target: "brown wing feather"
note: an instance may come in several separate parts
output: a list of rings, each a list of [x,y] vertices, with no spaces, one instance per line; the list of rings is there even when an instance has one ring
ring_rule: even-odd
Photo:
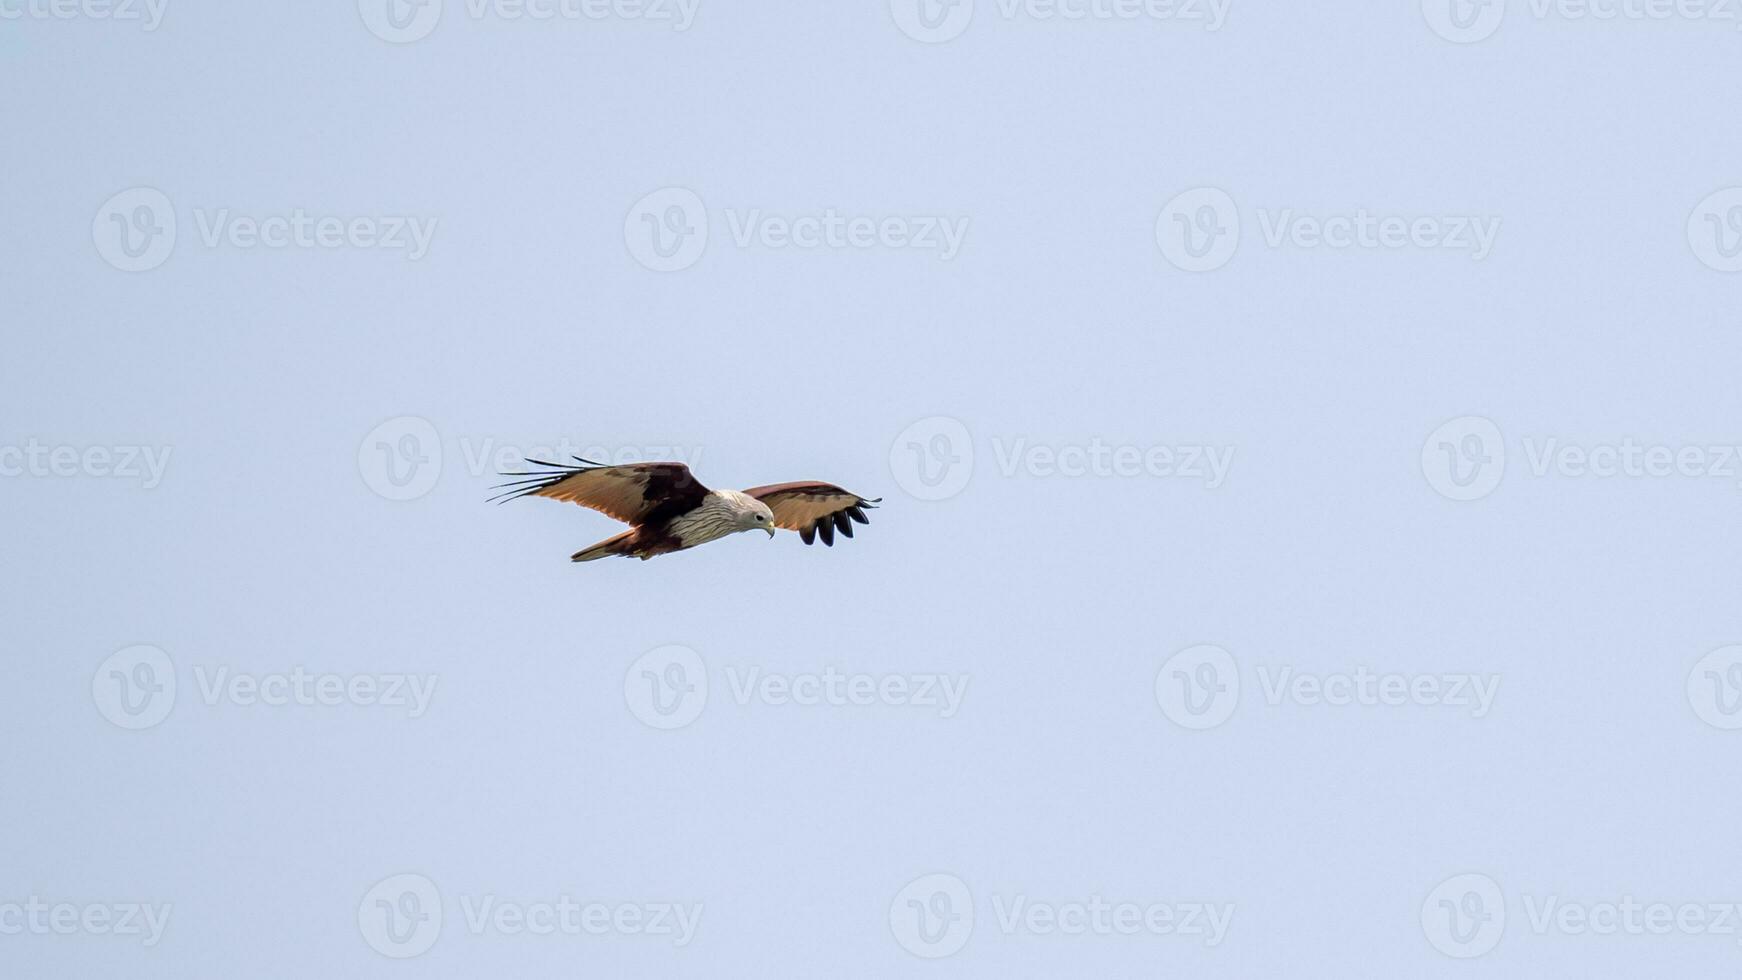
[[[865,510],[874,508],[881,498],[867,499],[835,485],[812,480],[756,487],[743,492],[762,501],[773,512],[775,526],[799,532],[806,544],[811,544],[819,534],[825,545],[832,546],[836,529],[847,537],[852,537],[852,522],[869,523]]]
[[[500,474],[516,478],[495,488],[507,490],[490,499],[502,502],[524,496],[537,496],[580,504],[632,525],[660,522],[698,506],[710,490],[698,482],[684,463],[664,462],[606,466],[575,457],[580,467],[529,459],[527,463],[548,468],[544,471]]]

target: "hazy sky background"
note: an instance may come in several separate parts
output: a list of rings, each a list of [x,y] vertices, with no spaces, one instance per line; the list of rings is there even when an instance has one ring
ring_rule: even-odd
[[[1493,34],[1461,44],[1443,6],[1232,4],[1223,22],[1062,15],[985,0],[928,36],[907,2],[700,4],[687,30],[640,15],[532,20],[449,0],[426,36],[395,44],[382,4],[169,2],[157,24],[54,15],[46,0],[0,0],[5,179],[1,184],[0,518],[6,567],[0,654],[0,972],[12,977],[773,976],[1733,975],[1740,933],[1578,935],[1544,905],[1742,903],[1736,811],[1742,669],[1735,575],[1742,461],[1725,475],[1593,476],[1535,459],[1547,446],[1694,448],[1707,473],[1742,439],[1737,382],[1742,190],[1742,140],[1735,118],[1736,20],[1571,17],[1510,0]],[[746,534],[650,562],[567,560],[619,527],[600,514],[541,500],[486,506],[496,451],[562,443],[621,453],[675,448],[715,488],[820,478],[885,501],[869,526],[831,550]],[[1233,906],[1225,935],[1056,935],[1007,916],[1031,905]],[[1322,681],[1363,671],[1413,682],[1469,674],[1498,685],[1490,704],[1326,704],[1272,689],[1283,672]],[[829,672],[967,684],[959,704],[780,704],[740,685]],[[427,704],[260,704],[226,686],[304,675],[435,677]],[[1018,451],[1096,446],[1231,451],[1225,480],[1149,473],[1063,475]],[[173,906],[159,941],[81,926],[62,936],[21,919],[30,902]],[[467,912],[567,899],[635,911],[604,934],[523,935]],[[1438,221],[1446,247],[1327,247],[1312,231],[1367,218]],[[881,242],[776,247],[783,218],[893,219]],[[1201,676],[1197,645],[1224,649],[1220,725],[1167,704]],[[248,224],[302,213],[337,244],[249,245]],[[638,694],[689,663],[689,718],[658,714]],[[702,908],[687,945],[632,924],[664,904]],[[402,218],[429,232],[426,255],[372,243]],[[937,219],[962,232],[957,249],[893,246]],[[1207,272],[1169,235],[1224,228]],[[664,272],[646,220],[693,234]],[[107,474],[133,446],[164,462],[160,477]],[[1464,219],[1496,231],[1481,258],[1453,232]],[[1452,500],[1484,454],[1487,495]]]

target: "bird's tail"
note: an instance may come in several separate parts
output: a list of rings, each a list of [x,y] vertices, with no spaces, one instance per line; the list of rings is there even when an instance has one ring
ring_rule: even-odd
[[[630,529],[586,548],[572,555],[571,560],[575,562],[583,562],[614,555],[629,555],[633,546],[634,529]]]

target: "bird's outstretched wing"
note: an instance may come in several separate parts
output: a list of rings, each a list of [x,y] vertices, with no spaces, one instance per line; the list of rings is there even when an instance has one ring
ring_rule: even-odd
[[[710,490],[697,481],[683,462],[659,462],[609,466],[574,457],[579,466],[527,459],[527,463],[547,470],[500,474],[514,479],[493,489],[505,491],[489,499],[500,502],[529,495],[576,503],[603,513],[625,523],[637,525],[683,513],[699,505]]]
[[[820,535],[825,545],[832,547],[836,529],[849,538],[853,536],[852,521],[868,524],[869,520],[863,510],[874,509],[881,498],[868,499],[831,484],[809,481],[803,481],[756,487],[743,492],[761,501],[773,512],[775,526],[798,532],[808,546]]]

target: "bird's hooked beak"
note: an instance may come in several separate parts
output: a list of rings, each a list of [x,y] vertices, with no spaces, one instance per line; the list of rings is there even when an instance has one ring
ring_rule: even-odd
[[[771,526],[762,528],[767,531],[768,536],[771,538],[775,537],[775,529]]]

